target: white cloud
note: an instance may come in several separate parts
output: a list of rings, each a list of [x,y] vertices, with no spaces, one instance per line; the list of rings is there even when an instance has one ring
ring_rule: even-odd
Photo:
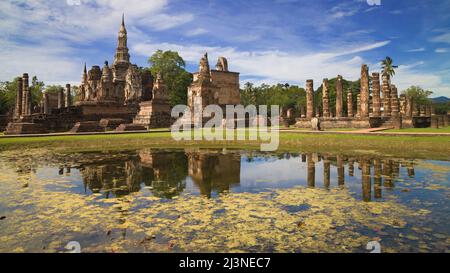
[[[335,6],[329,10],[329,12],[332,18],[337,19],[348,17],[352,16],[359,12],[361,9],[360,5],[356,3],[358,1],[350,1],[346,2],[343,2]]]
[[[68,82],[72,83],[77,82],[81,79],[82,65],[82,61],[76,58],[67,57],[73,49],[59,43],[55,43],[38,45],[18,45],[10,42],[0,41],[0,46],[4,52],[0,56],[0,61],[6,69],[0,69],[0,80],[10,80],[24,73],[37,76],[47,84],[54,82],[63,83]]]
[[[189,37],[197,36],[208,33],[208,30],[207,30],[203,28],[194,28],[196,29],[189,30],[185,32],[185,35]]]
[[[448,48],[439,48],[435,49],[435,52],[438,53],[446,53],[450,52],[450,49]]]
[[[140,43],[133,47],[134,52],[144,56],[148,56],[158,49],[175,50],[189,63],[197,64],[204,53],[208,51],[210,64],[214,65],[216,60],[220,55],[228,58],[230,70],[241,72],[241,79],[242,83],[249,81],[258,85],[263,84],[289,83],[304,86],[307,79],[313,79],[315,83],[315,88],[319,87],[324,77],[333,78],[339,74],[350,80],[357,80],[360,76],[361,65],[365,63],[369,65],[370,73],[381,70],[378,63],[371,63],[357,54],[376,49],[388,45],[389,40],[376,43],[356,46],[335,52],[328,52],[304,54],[275,51],[239,51],[231,47],[211,47],[199,45],[181,45],[166,43]],[[413,85],[418,85],[434,91],[436,95],[450,95],[450,86],[443,81],[442,75],[424,72],[419,69],[425,63],[421,61],[413,64],[400,66],[393,81],[401,91]]]
[[[159,14],[145,18],[141,18],[139,21],[139,25],[150,27],[158,31],[161,31],[173,28],[191,21],[194,19],[194,15],[187,13],[183,13],[185,14],[170,15],[166,14]]]
[[[406,51],[412,53],[417,52],[424,52],[426,49],[422,47],[423,48],[417,48],[408,50]]]
[[[448,33],[444,33],[439,35],[432,38],[431,39],[432,42],[446,43],[450,44],[450,32],[446,32]]]
[[[424,63],[420,62],[412,65],[405,65],[401,66],[397,69],[396,74],[392,82],[397,85],[399,91],[403,91],[412,85],[416,85],[420,86],[425,89],[433,91],[433,96],[450,96],[450,85],[444,83],[442,76],[437,73],[432,73],[420,71],[418,68]]]
[[[7,37],[19,37],[32,40],[59,39],[65,39],[75,42],[92,41],[115,35],[120,24],[122,13],[125,13],[127,26],[131,29],[135,27],[142,27],[159,31],[175,27],[193,20],[193,15],[188,13],[167,13],[168,0],[143,1],[139,0],[81,0],[79,5],[70,5],[65,1],[56,0],[44,1],[32,1],[18,0],[16,1],[0,1],[0,13],[3,13],[0,20],[0,32]]]
[[[320,83],[324,77],[334,77],[340,73],[350,79],[357,79],[360,71],[360,66],[363,62],[362,57],[352,55],[363,52],[372,50],[387,45],[390,41],[383,41],[376,43],[357,46],[339,51],[335,52],[313,53],[307,54],[293,53],[289,53],[277,51],[239,51],[231,47],[211,47],[199,45],[191,45],[187,46],[167,43],[140,43],[133,46],[133,51],[143,56],[150,56],[156,49],[173,50],[178,51],[185,60],[196,65],[206,50],[209,54],[211,64],[214,65],[216,59],[220,56],[224,56],[229,59],[230,69],[240,72],[243,77],[248,78],[255,78],[266,79],[271,82],[283,82],[300,83],[303,85],[306,80],[311,78]]]

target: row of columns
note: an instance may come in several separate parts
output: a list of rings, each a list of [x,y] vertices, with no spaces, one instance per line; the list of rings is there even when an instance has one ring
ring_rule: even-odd
[[[360,91],[356,96],[356,113],[354,112],[353,103],[353,92],[349,88],[347,95],[347,110],[346,117],[370,118],[370,86],[369,81],[372,80],[372,117],[397,117],[408,114],[402,112],[397,87],[390,83],[390,79],[389,75],[383,75],[380,83],[380,73],[372,73],[371,78],[369,75],[369,70],[367,65],[363,65],[361,69],[361,82]],[[314,108],[314,85],[313,80],[307,80],[306,85],[306,118],[310,119],[319,115]],[[336,82],[336,117],[340,118],[344,116],[343,105],[343,78],[338,74]],[[322,86],[322,96],[323,118],[331,118],[330,105],[330,91],[328,79],[324,79]],[[406,105],[411,103],[405,100]],[[415,116],[412,112],[410,116]],[[410,108],[413,109],[412,105]]]
[[[14,119],[20,119],[24,117],[32,115],[32,95],[31,90],[29,84],[29,75],[25,72],[18,80],[16,99],[14,111]],[[58,92],[58,109],[67,108],[72,106],[72,102],[71,85],[67,83],[65,95],[64,90],[62,87]],[[43,97],[43,101],[41,112],[45,114],[50,114],[50,99],[48,93],[44,92]]]
[[[24,73],[22,77],[19,77],[18,81],[18,85],[16,97],[15,109],[14,114],[14,118],[19,119],[23,117],[28,116],[32,114],[32,100],[31,91],[29,85],[29,77],[27,73]]]

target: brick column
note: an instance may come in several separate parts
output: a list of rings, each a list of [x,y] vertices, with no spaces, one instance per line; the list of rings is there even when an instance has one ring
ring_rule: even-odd
[[[361,94],[357,94],[357,111],[356,116],[357,118],[361,118]]]
[[[62,87],[58,92],[58,109],[60,109],[64,108],[64,90]]]
[[[395,85],[391,85],[391,116],[394,117],[398,117],[399,115],[399,104],[398,93],[397,89]]]
[[[381,109],[380,86],[380,82],[379,73],[372,73],[372,86],[373,106],[373,117],[380,117],[381,115]]]
[[[337,118],[341,118],[343,115],[343,79],[341,75],[339,75],[337,76],[336,89],[336,116]]]
[[[324,79],[323,82],[322,89],[323,115],[324,118],[328,118],[330,117],[329,98],[329,86],[328,79]]]
[[[69,108],[72,104],[71,87],[71,85],[70,84],[66,84],[66,92],[65,107]]]
[[[352,117],[354,116],[353,111],[353,96],[352,91],[353,90],[349,89],[347,95],[347,115],[348,117]]]
[[[16,96],[16,100],[14,116],[17,119],[19,119],[22,114],[23,96],[23,79],[20,77],[19,76]]]
[[[314,104],[314,95],[313,80],[307,80],[306,85],[306,108],[307,106],[306,114],[306,118],[311,119],[314,117],[315,117]]]
[[[365,118],[369,117],[369,99],[370,95],[369,86],[369,80],[368,69],[367,65],[363,64],[361,70],[361,76],[360,103],[360,116],[361,118]]]
[[[31,96],[29,86],[29,77],[27,73],[24,73],[23,76],[23,88],[22,93],[23,91],[22,104],[22,115],[25,116],[30,115],[31,113]]]

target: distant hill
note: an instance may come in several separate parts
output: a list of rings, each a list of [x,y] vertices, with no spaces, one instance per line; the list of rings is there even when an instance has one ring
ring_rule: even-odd
[[[449,98],[443,96],[434,98],[431,99],[433,103],[438,104],[444,103],[448,103],[450,102],[450,98]]]

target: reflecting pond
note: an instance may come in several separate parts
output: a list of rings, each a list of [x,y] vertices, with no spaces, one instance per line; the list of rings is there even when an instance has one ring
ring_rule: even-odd
[[[383,252],[448,252],[450,243],[449,222],[449,184],[450,162],[408,159],[309,153],[264,153],[252,151],[186,149],[182,150],[143,149],[136,151],[76,153],[70,154],[51,154],[44,151],[34,151],[26,155],[2,151],[0,161],[0,252],[67,252],[65,246],[72,241],[80,242],[83,252],[369,252],[365,247],[369,241],[379,241]]]

